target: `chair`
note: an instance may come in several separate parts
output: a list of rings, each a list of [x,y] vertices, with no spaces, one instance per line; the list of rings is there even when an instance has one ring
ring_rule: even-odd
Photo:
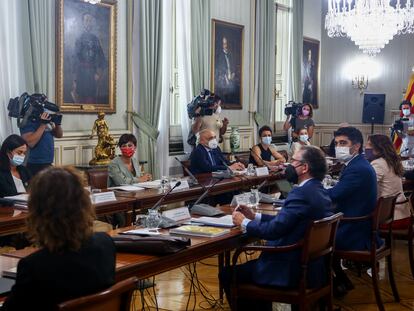
[[[414,278],[414,261],[413,248],[414,232],[413,228],[414,224],[414,214],[412,209],[414,202],[414,194],[411,194],[408,200],[401,202],[396,203],[396,205],[403,204],[407,203],[409,201],[411,206],[410,211],[411,217],[410,215],[410,220],[409,225],[407,229],[392,229],[392,235],[393,239],[407,241],[408,245],[408,250],[409,260],[412,277]],[[388,230],[381,230],[381,236],[384,237],[387,233],[388,235]]]
[[[298,304],[300,310],[308,310],[309,306],[323,298],[327,301],[328,310],[332,310],[332,272],[331,267],[337,226],[343,213],[339,213],[332,216],[311,223],[308,228],[305,234],[304,239],[292,245],[278,247],[266,246],[249,246],[238,249],[235,253],[232,260],[233,266],[237,264],[238,257],[242,252],[251,251],[260,251],[275,254],[288,252],[298,249],[302,249],[301,264],[301,278],[297,289],[284,289],[254,284],[238,283],[237,276],[233,274],[231,291],[232,303],[232,310],[237,310],[237,297],[251,297],[256,299],[294,304]],[[306,284],[308,263],[311,261],[321,257],[325,258],[328,283],[320,288],[309,289]]]
[[[119,311],[129,311],[130,309],[132,295],[137,286],[138,279],[135,277],[131,277],[131,278],[121,281],[109,288],[100,292],[86,296],[81,297],[64,302],[58,305],[58,310],[62,310],[91,311],[100,311],[104,310]]]
[[[183,160],[181,161],[180,161],[182,165],[183,166],[187,168],[189,171],[190,169],[191,161],[189,160]],[[183,176],[189,176],[186,170],[183,169]]]
[[[378,201],[375,210],[369,215],[358,217],[346,217],[342,218],[341,222],[359,222],[365,220],[372,220],[371,239],[371,249],[366,251],[351,251],[335,250],[334,257],[361,263],[366,263],[370,265],[372,270],[372,281],[377,305],[380,311],[385,311],[381,296],[378,281],[378,261],[386,257],[388,266],[388,275],[392,291],[396,302],[400,300],[394,277],[392,263],[392,229],[390,225],[385,235],[383,235],[385,243],[379,249],[377,246],[376,237],[379,232],[379,224],[389,224],[393,221],[396,197],[398,196],[391,196],[389,197],[381,197]]]
[[[92,189],[105,189],[107,188],[108,172],[107,168],[103,169],[92,169],[87,171],[88,177],[88,182]]]

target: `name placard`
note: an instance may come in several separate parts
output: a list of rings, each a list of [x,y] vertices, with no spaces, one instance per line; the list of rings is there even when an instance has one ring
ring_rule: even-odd
[[[107,191],[109,192],[94,193],[90,195],[91,201],[94,204],[98,204],[107,202],[116,201],[115,193],[112,191]]]
[[[186,220],[191,218],[188,207],[180,207],[182,208],[178,208],[169,210],[162,212],[162,215],[177,222],[178,221]]]
[[[269,175],[269,171],[267,167],[259,167],[255,168],[256,177],[257,176],[264,176]]]
[[[172,191],[175,191],[184,189],[188,189],[189,187],[189,185],[188,180],[181,180],[181,182],[180,186],[179,186]],[[174,187],[177,182],[170,182],[170,186],[171,188]]]

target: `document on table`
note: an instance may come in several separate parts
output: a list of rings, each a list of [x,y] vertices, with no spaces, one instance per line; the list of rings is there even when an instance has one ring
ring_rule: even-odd
[[[145,188],[133,185],[122,185],[120,186],[108,187],[109,190],[113,190],[130,191],[136,191],[145,190]]]
[[[8,199],[18,202],[26,202],[27,204],[29,196],[27,193],[22,193],[14,196],[8,196],[3,198]]]
[[[226,216],[218,217],[206,217],[206,216],[198,218],[191,218],[192,223],[193,222],[200,223],[211,226],[222,227],[228,228],[235,227],[232,220],[232,215],[224,215]]]

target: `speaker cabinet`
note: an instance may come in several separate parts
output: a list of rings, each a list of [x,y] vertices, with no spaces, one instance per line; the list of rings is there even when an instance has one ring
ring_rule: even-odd
[[[384,124],[385,102],[385,94],[364,94],[363,109],[362,122],[372,124]]]

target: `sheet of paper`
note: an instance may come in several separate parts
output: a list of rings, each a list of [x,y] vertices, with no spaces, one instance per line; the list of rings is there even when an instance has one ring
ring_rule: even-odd
[[[146,182],[138,183],[133,184],[133,186],[136,186],[144,188],[152,189],[156,188],[160,188],[161,186],[161,181],[159,180],[153,180],[155,181],[150,181]]]
[[[113,190],[130,191],[136,191],[145,190],[145,188],[137,186],[131,185],[121,185],[123,186],[108,187],[109,190]]]
[[[19,194],[14,196],[9,196],[3,198],[8,199],[9,199],[22,202],[28,202],[29,195],[26,193],[21,193],[23,194]]]
[[[141,228],[139,229],[129,230],[121,233],[124,234],[141,235],[149,235],[154,236],[161,235],[161,234],[157,229]]]
[[[229,228],[236,226],[233,223],[232,219],[232,215],[224,215],[226,216],[218,217],[206,217],[206,216],[198,218],[191,218],[191,221],[201,223],[212,226],[215,226]]]

